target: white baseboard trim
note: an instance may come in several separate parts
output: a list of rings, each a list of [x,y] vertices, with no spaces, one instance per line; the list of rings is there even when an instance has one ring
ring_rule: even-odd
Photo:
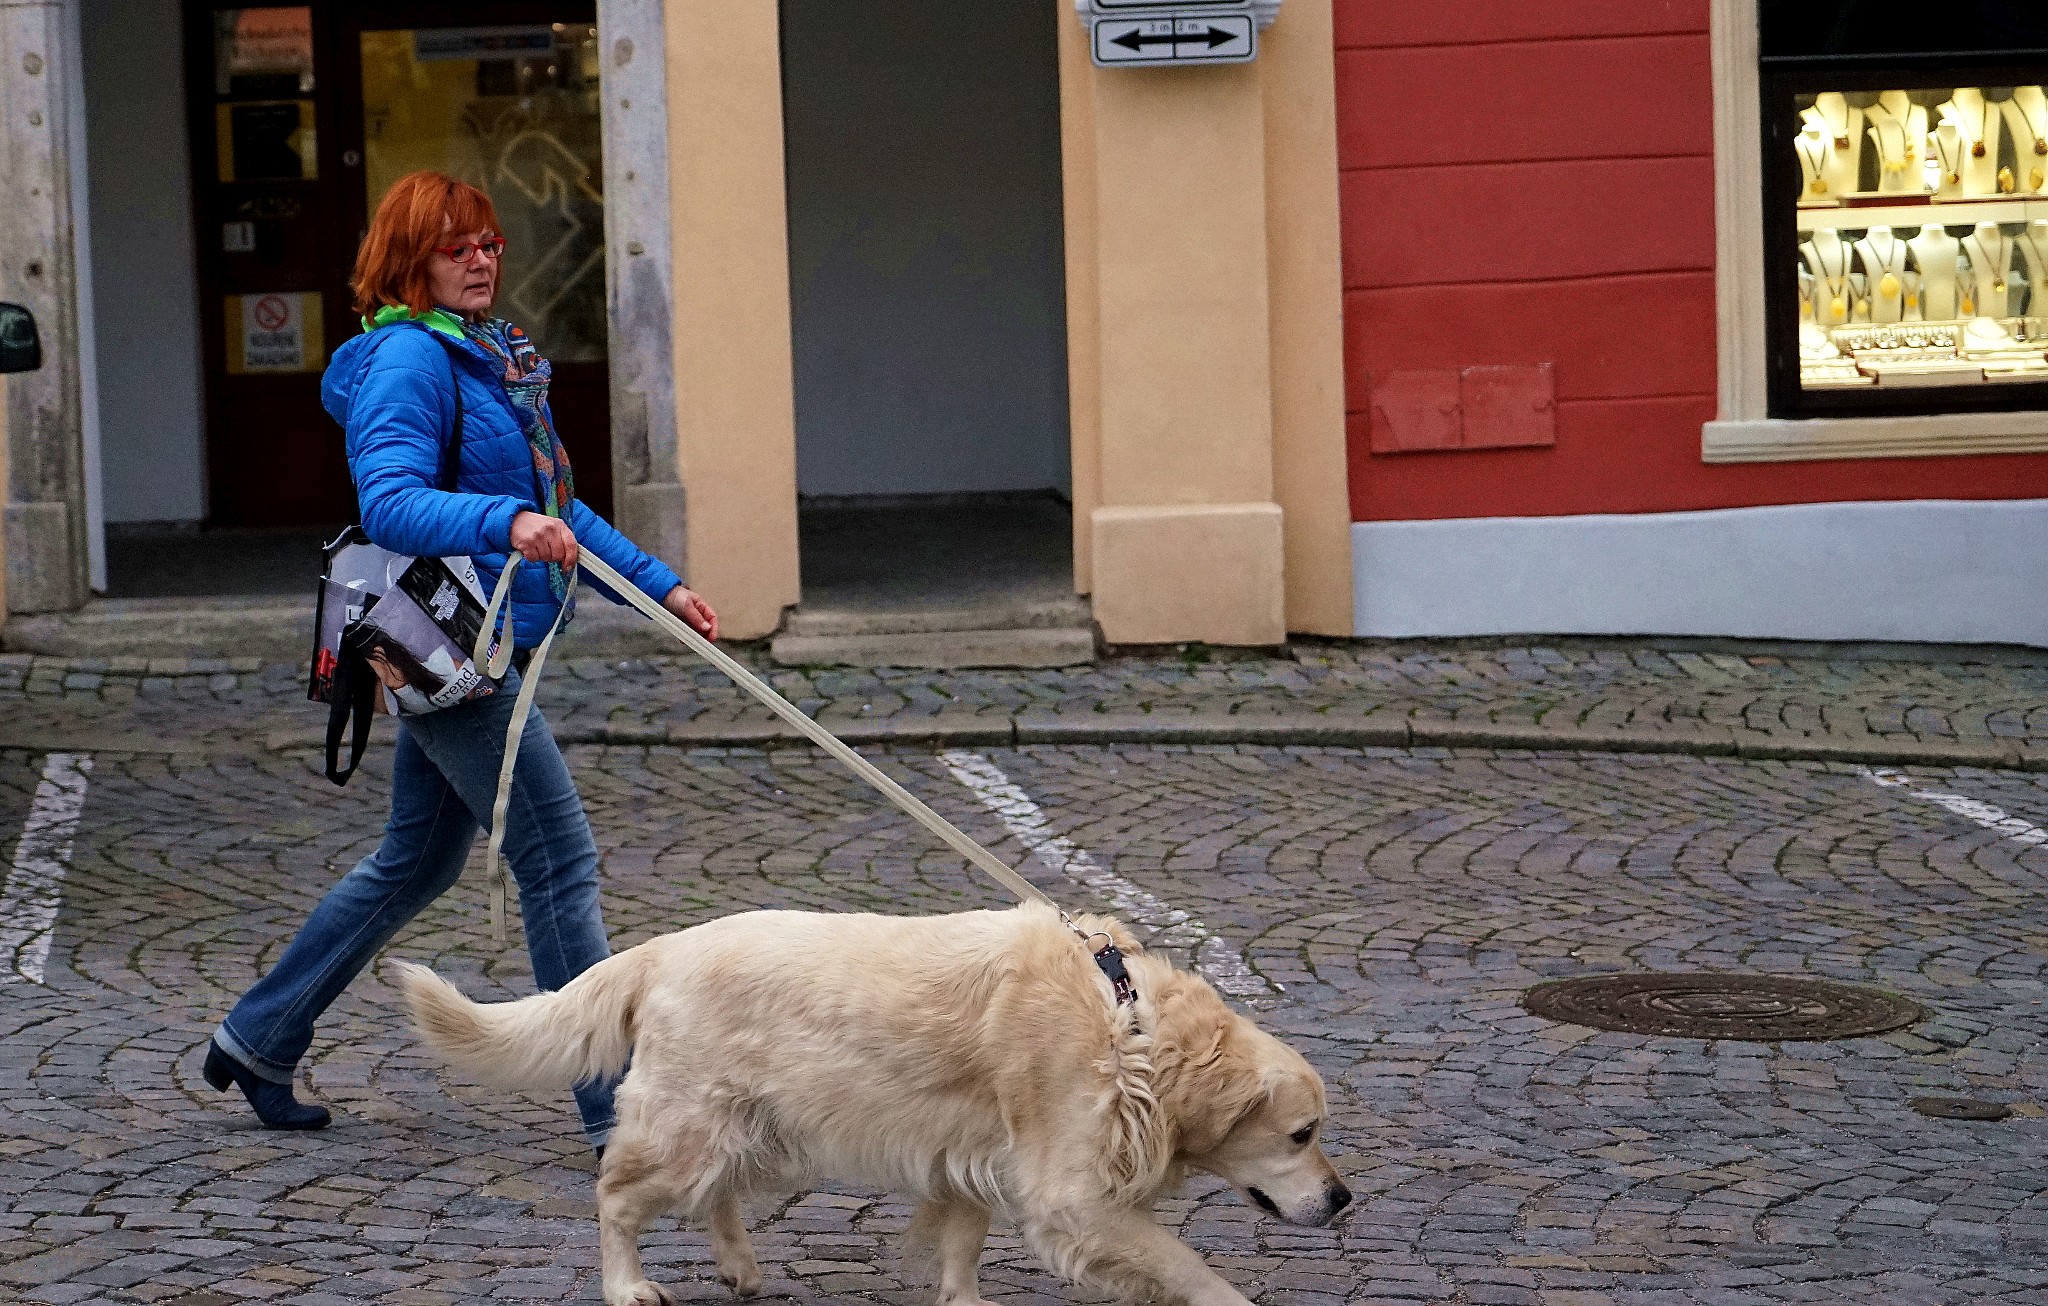
[[[1837,503],[1649,514],[1363,522],[1352,524],[1356,633],[1364,638],[1511,634],[1665,634],[1789,639],[2048,644],[2048,499],[1993,501],[1930,500]]]

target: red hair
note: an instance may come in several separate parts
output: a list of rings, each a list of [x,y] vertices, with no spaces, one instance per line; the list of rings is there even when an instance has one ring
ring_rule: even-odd
[[[498,218],[490,198],[478,188],[438,172],[423,170],[406,175],[393,184],[380,202],[358,253],[351,284],[355,294],[354,307],[359,314],[370,317],[383,305],[402,305],[418,315],[433,309],[426,268],[435,246],[445,243],[446,233],[499,232]]]

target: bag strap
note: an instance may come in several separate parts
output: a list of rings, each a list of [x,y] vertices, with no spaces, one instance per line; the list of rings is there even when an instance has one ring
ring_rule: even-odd
[[[434,332],[436,338],[441,340],[447,352],[454,403],[454,415],[451,438],[443,453],[439,488],[449,492],[455,491],[459,479],[461,451],[464,439],[464,408],[454,344]]]
[[[368,741],[376,691],[376,681],[359,657],[344,650],[338,658],[325,735],[325,777],[336,785],[345,786],[357,768]],[[348,765],[344,768],[338,763],[341,739],[352,718]]]

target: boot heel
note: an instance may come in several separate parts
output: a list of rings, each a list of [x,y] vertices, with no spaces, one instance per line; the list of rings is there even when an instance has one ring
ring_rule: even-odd
[[[206,1082],[217,1091],[225,1091],[234,1082],[225,1055],[217,1045],[210,1044],[208,1053],[202,1068],[202,1075]]]

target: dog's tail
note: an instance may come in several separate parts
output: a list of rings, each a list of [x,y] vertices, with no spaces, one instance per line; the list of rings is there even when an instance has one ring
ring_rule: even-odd
[[[566,1086],[592,1079],[615,1076],[624,1070],[636,1033],[636,1014],[651,957],[637,947],[592,966],[560,990],[503,1003],[476,1004],[425,966],[400,961],[392,963],[393,979],[407,999],[415,1024],[425,1039],[447,1062],[486,1083],[516,1087]]]

